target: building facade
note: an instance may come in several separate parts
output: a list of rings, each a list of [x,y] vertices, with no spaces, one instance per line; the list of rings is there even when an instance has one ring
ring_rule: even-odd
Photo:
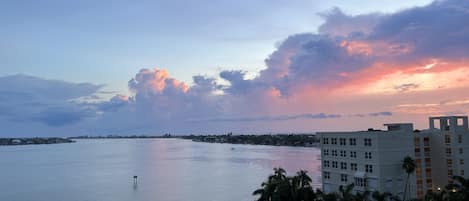
[[[323,192],[335,192],[342,186],[354,183],[356,192],[374,191],[387,192],[403,197],[407,175],[402,168],[402,160],[408,155],[416,161],[416,171],[410,175],[408,182],[410,186],[407,197],[421,197],[428,191],[436,191],[442,188],[447,184],[452,182],[452,177],[456,175],[465,176],[469,166],[464,162],[468,160],[469,136],[468,121],[466,116],[452,116],[450,117],[430,117],[430,128],[422,131],[414,130],[412,123],[385,124],[388,130],[373,130],[353,132],[326,132],[318,133],[321,140],[322,182]]]

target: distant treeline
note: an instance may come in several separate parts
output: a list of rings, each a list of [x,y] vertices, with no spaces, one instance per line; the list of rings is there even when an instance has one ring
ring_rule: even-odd
[[[70,137],[70,139],[131,139],[150,138],[177,138],[177,136],[173,136],[170,134],[165,134],[163,135],[122,135],[114,135],[96,136],[87,136],[89,135],[80,136]]]
[[[198,135],[180,136],[181,138],[186,139],[190,139],[197,142],[219,143],[242,144],[262,145],[285,146],[297,146],[308,147],[315,146],[319,143],[319,139],[313,134],[278,134],[272,135],[268,134],[262,135],[234,135],[230,133],[225,135]]]
[[[95,136],[79,136],[69,138],[71,139],[138,139],[161,138],[169,138],[188,139],[197,142],[219,143],[240,144],[264,145],[285,146],[295,146],[308,147],[315,146],[319,143],[319,139],[313,134],[282,134],[244,135],[234,135],[231,133],[221,135],[175,135],[167,134],[154,136],[150,135],[133,135],[125,136],[117,135]]]
[[[64,138],[51,137],[47,138],[41,137],[37,137],[35,138],[0,138],[0,146],[17,145],[22,145],[41,144],[53,144],[66,143],[70,143],[74,142],[73,140]]]

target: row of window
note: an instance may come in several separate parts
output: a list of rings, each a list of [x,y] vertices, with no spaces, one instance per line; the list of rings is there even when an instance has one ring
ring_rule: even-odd
[[[451,142],[451,136],[449,135],[445,135],[445,142],[446,144],[450,144]],[[458,143],[462,143],[462,135],[458,135],[457,139]]]
[[[357,152],[355,151],[350,151],[349,155],[351,159],[352,158],[357,158]],[[365,152],[365,159],[372,159],[372,152]],[[340,157],[347,157],[347,151],[343,150],[340,150],[339,153],[340,153]],[[338,154],[337,150],[331,150],[331,156],[333,156],[337,157],[338,155]],[[324,156],[329,156],[329,151],[328,149],[324,149],[323,152]]]
[[[333,145],[337,145],[337,138],[324,138],[322,140],[323,145],[324,144],[329,144],[329,142]],[[372,139],[370,138],[365,138],[364,141],[364,146],[372,146]],[[348,141],[349,141],[349,145],[354,146],[358,145],[357,144],[357,142],[356,138],[349,138]],[[347,139],[345,138],[339,138],[339,145],[347,145]],[[328,140],[330,139],[330,141]]]
[[[430,141],[429,137],[424,137],[424,146],[426,147],[430,146]],[[416,137],[415,139],[414,137],[414,142],[416,147],[419,147],[420,145],[420,138]]]
[[[324,162],[323,160],[323,167],[328,168],[330,167],[335,168],[339,168],[339,162],[335,161],[329,161],[325,160]],[[366,164],[365,167],[365,172],[373,173],[373,165]],[[350,170],[355,171],[359,170],[358,169],[357,167],[358,167],[357,163],[350,163]],[[340,169],[343,170],[347,170],[347,163],[345,162],[340,162]]]
[[[348,182],[348,175],[346,174],[340,174],[340,178],[341,182],[345,182],[344,183]],[[323,175],[324,179],[330,179],[330,172],[323,172]]]
[[[354,180],[355,187],[356,186],[363,187],[367,187],[367,182],[366,178],[359,178],[355,177]],[[340,174],[340,181],[345,183],[348,182],[348,175],[346,174]],[[323,172],[323,176],[325,180],[331,179],[330,178],[330,172]]]

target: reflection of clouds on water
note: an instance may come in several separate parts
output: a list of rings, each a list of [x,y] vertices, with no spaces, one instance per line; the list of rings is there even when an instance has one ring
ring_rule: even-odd
[[[80,140],[76,143],[64,145],[12,147],[0,147],[0,165],[4,171],[0,172],[0,193],[5,200],[35,200],[39,201],[60,200],[66,200],[70,197],[83,197],[83,200],[123,201],[133,200],[138,201],[151,200],[157,197],[161,200],[190,200],[195,201],[218,200],[230,201],[253,200],[252,191],[260,186],[269,174],[273,173],[272,168],[280,166],[287,170],[290,176],[300,169],[306,169],[313,180],[314,187],[320,187],[320,161],[317,160],[320,154],[319,148],[286,147],[199,143],[187,140],[169,139],[116,139],[114,140]],[[138,184],[134,186],[131,177],[138,174]],[[58,175],[53,178],[48,175]],[[28,185],[28,189],[21,188]]]
[[[221,164],[236,166],[237,165],[258,169],[270,173],[274,167],[281,167],[285,169],[289,175],[293,175],[300,170],[306,170],[312,179],[314,187],[321,188],[321,172],[320,149],[312,147],[294,147],[276,146],[254,145],[226,144],[192,142],[188,142],[189,146],[184,146],[184,154],[177,156],[171,155],[171,157],[167,157],[166,160],[189,161],[198,163]],[[168,151],[181,152],[183,147],[173,146],[168,146]],[[219,172],[225,170],[214,170],[216,173],[223,174]]]

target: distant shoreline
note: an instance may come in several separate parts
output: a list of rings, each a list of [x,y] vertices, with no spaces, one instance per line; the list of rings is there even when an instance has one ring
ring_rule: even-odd
[[[317,147],[319,144],[319,139],[315,135],[311,134],[288,134],[266,135],[236,135],[229,134],[225,135],[199,135],[183,136],[182,139],[189,139],[195,142],[217,143],[232,144],[239,144],[260,145],[279,146],[302,147]]]
[[[160,136],[147,136],[143,135],[121,136],[116,135],[100,136],[83,136],[71,137],[68,139],[167,139],[167,138],[191,140],[195,142],[215,143],[234,144],[264,145],[275,146],[305,147],[317,147],[319,144],[319,139],[313,134],[282,134],[244,135],[234,135],[230,134],[220,135],[174,135],[167,134]]]
[[[56,144],[68,143],[72,143],[76,142],[72,140],[67,138],[51,137],[36,137],[34,138],[0,138],[0,146],[12,146],[29,145],[48,144]]]

